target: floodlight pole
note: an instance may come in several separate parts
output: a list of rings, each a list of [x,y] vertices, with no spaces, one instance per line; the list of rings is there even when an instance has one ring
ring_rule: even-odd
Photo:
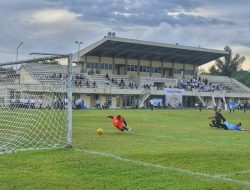
[[[79,53],[80,49],[80,45],[84,43],[80,41],[77,41],[76,39],[75,43],[78,44],[78,63],[80,60],[80,51]]]
[[[19,48],[23,43],[24,42],[20,42],[17,47],[16,50],[16,61],[18,61],[18,52]]]

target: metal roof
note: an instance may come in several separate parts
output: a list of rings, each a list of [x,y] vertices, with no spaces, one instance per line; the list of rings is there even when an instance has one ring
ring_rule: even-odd
[[[177,45],[170,44],[153,42],[137,40],[129,39],[114,37],[106,37],[101,40],[83,49],[79,52],[80,56],[86,55],[87,56],[93,56],[112,57],[133,59],[163,61],[177,63],[182,63],[195,65],[199,66],[219,58],[223,56],[228,55],[227,51],[216,50],[198,47],[184,46],[176,44]]]

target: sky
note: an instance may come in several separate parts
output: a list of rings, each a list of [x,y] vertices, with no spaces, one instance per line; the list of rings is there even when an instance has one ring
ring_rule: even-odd
[[[242,69],[250,70],[250,1],[245,0],[151,0],[57,0],[0,0],[0,21],[1,25],[0,34],[0,62],[16,61],[17,46],[23,42],[18,49],[18,60],[33,58],[35,56],[28,54],[32,52],[67,53],[74,53],[78,50],[78,46],[75,41],[82,41],[81,49],[103,38],[109,32],[116,32],[116,36],[120,37],[140,40],[182,45],[223,50],[226,45],[230,46],[234,54],[239,54],[247,58],[242,67]],[[208,69],[214,62],[204,65],[202,68]]]

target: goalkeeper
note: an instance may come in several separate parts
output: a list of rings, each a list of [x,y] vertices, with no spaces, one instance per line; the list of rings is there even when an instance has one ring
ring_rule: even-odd
[[[124,116],[120,115],[114,115],[116,116],[109,115],[105,117],[113,119],[112,120],[112,122],[114,126],[115,127],[119,130],[123,132],[124,130],[127,131],[133,131],[133,129],[128,127],[127,124],[126,120],[125,120]]]

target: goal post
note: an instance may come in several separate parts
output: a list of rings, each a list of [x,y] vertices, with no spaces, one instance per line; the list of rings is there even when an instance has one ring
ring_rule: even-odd
[[[45,149],[60,147],[72,147],[72,54],[66,55],[57,55],[20,61],[4,63],[0,64],[0,154],[11,152],[26,150]]]
[[[72,146],[72,78],[72,62],[73,56],[71,53],[68,57],[68,72],[67,89],[68,105],[67,109],[68,111],[68,117],[67,134],[67,143],[66,147],[71,148]]]

